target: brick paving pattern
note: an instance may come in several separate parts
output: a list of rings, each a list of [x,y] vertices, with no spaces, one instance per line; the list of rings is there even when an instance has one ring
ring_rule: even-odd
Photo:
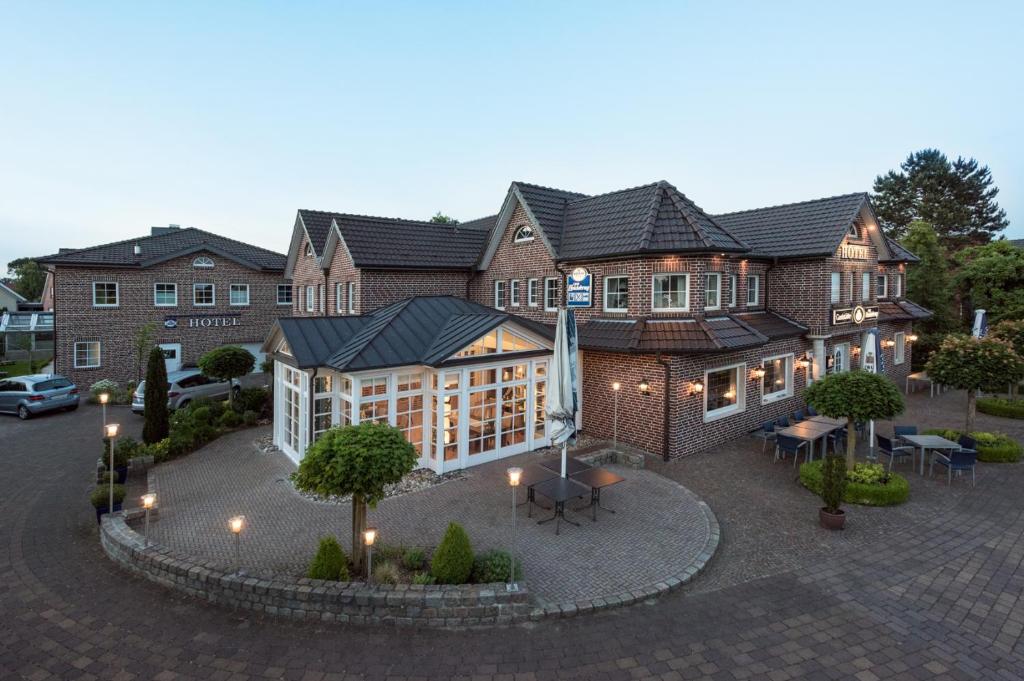
[[[977,490],[915,484],[912,496],[951,492],[932,514],[891,509],[901,520],[869,532],[866,528],[887,522],[885,514],[854,509],[841,539],[812,527],[817,500],[796,494],[782,468],[750,462],[765,472],[758,487],[735,477],[736,461],[720,472],[698,460],[676,462],[663,470],[709,501],[722,525],[722,548],[692,588],[645,604],[592,616],[495,631],[405,631],[286,623],[207,606],[129,576],[104,557],[98,545],[94,517],[84,498],[96,451],[81,444],[94,441],[100,412],[85,406],[77,412],[22,423],[12,418],[0,420],[5,470],[0,485],[0,678],[51,679],[291,679],[312,681],[446,679],[473,680],[626,679],[860,679],[992,679],[1008,681],[1024,677],[1024,505],[1020,503],[1024,465],[982,465]],[[910,421],[956,426],[962,421],[963,396],[953,393],[932,399],[913,398]],[[980,426],[1022,435],[1016,422],[979,416]],[[753,563],[742,571],[732,567],[737,561]]]

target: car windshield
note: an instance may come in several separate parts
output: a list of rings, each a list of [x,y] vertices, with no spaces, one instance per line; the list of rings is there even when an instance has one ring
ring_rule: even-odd
[[[51,390],[66,388],[72,386],[72,384],[67,378],[57,378],[39,382],[34,385],[35,392],[41,392]]]

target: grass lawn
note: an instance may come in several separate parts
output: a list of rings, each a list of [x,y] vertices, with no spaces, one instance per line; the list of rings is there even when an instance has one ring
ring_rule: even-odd
[[[31,373],[29,369],[29,364],[28,360],[19,360],[11,364],[0,364],[0,376],[5,372],[8,377],[20,376]],[[40,369],[50,362],[50,358],[44,357],[36,360],[36,366]]]

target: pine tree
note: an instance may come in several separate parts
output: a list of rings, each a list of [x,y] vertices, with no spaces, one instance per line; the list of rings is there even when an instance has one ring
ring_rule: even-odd
[[[144,416],[143,441],[148,444],[156,443],[168,436],[169,428],[169,418],[167,402],[167,395],[169,388],[165,360],[162,350],[158,347],[153,347],[149,355],[144,393]]]

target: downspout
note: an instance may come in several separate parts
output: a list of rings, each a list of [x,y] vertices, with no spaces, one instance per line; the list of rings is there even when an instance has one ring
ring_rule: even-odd
[[[326,303],[329,296],[329,277],[330,265],[326,267],[321,267],[323,273],[324,287],[323,299],[322,303],[324,312],[322,314],[323,318],[330,316],[331,312],[330,306]],[[336,298],[335,303],[335,310],[337,310],[338,303]]]
[[[315,422],[315,410],[313,404],[315,400],[315,380],[319,370],[319,366],[313,370],[309,380],[309,388],[307,392],[308,426],[308,436],[306,446],[306,450],[313,443],[313,439]],[[305,448],[303,451],[303,459],[305,455]]]
[[[559,283],[559,287],[561,290],[560,298],[562,307],[565,307],[567,303],[567,287],[565,283],[567,279],[567,273],[557,261],[555,263],[555,270],[561,275]]]
[[[672,393],[671,388],[671,366],[670,362],[663,360],[661,351],[657,351],[656,361],[664,367],[664,387],[663,414],[663,461],[670,461],[669,449],[670,445],[670,397]]]

